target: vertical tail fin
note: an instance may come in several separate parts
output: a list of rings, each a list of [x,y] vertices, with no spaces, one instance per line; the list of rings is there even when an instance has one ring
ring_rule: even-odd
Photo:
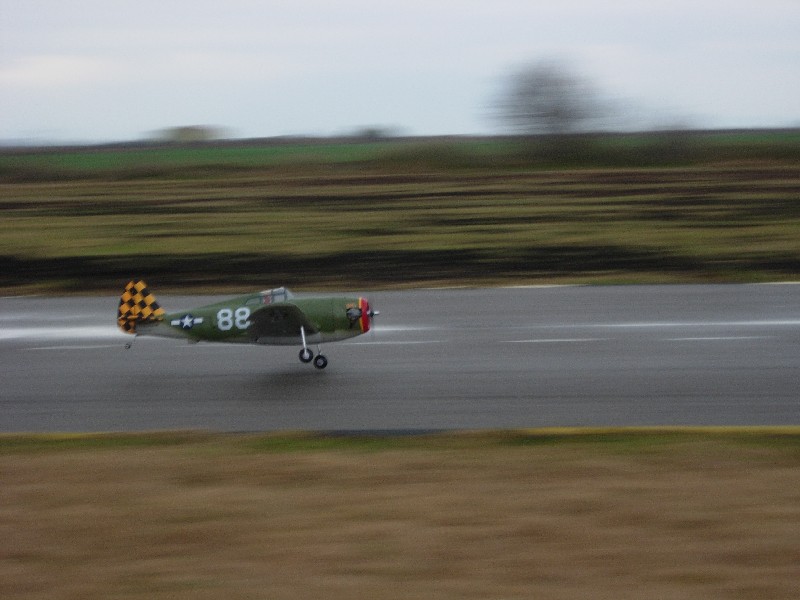
[[[149,290],[145,282],[141,280],[134,280],[129,282],[120,298],[117,316],[117,324],[125,333],[136,334],[136,322],[149,322],[162,320],[165,313],[156,300],[154,295]]]

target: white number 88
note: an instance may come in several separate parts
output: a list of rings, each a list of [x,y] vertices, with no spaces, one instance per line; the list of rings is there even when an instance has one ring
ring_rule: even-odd
[[[222,331],[230,331],[234,326],[238,329],[246,329],[252,323],[249,321],[250,311],[249,307],[239,307],[235,312],[228,308],[220,309],[217,314],[217,327]]]

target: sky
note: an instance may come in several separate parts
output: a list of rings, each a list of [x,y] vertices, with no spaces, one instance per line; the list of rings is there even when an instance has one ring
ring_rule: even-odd
[[[281,0],[0,0],[0,140],[85,143],[142,139],[163,128],[198,125],[222,127],[233,137],[348,134],[369,127],[392,128],[405,135],[491,134],[508,132],[496,108],[512,74],[540,60],[559,60],[623,109],[619,128],[687,126],[717,128],[800,126],[800,2],[796,0],[672,0],[668,3],[643,0],[489,0]]]

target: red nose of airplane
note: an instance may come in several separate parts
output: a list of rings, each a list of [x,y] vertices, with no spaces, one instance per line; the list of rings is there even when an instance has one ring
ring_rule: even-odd
[[[361,328],[361,333],[367,333],[372,326],[372,318],[376,315],[380,314],[377,310],[373,310],[369,305],[369,301],[365,298],[358,298],[358,308],[361,314],[358,320],[359,327]]]
[[[361,332],[365,333],[369,331],[371,327],[371,318],[375,313],[371,311],[369,303],[366,298],[361,297],[359,300],[359,307],[361,314],[359,321]]]

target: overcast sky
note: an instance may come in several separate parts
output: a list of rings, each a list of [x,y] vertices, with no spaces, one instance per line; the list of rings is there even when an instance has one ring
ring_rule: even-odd
[[[509,74],[529,62],[554,57],[564,61],[627,109],[633,122],[649,121],[654,125],[685,123],[700,127],[800,126],[800,0],[671,0],[667,3],[644,0],[494,0],[483,2],[468,0],[282,0],[0,0],[0,140],[99,141],[138,139],[164,127],[201,124],[225,127],[238,138],[296,134],[333,135],[371,126],[392,126],[412,135],[501,133],[493,108]]]

